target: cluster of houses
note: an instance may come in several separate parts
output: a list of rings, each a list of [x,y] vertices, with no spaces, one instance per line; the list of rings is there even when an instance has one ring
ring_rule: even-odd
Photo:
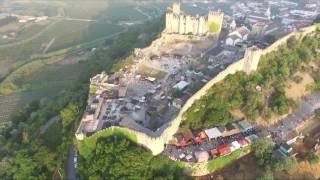
[[[245,41],[247,41],[250,31],[246,26],[242,26],[237,28],[236,25],[235,21],[233,21],[230,26],[230,28],[231,32],[229,33],[227,38],[225,42],[225,44],[230,46],[234,46]]]
[[[49,17],[47,16],[41,16],[37,17],[33,16],[29,16],[14,14],[10,14],[10,16],[15,17],[17,18],[19,23],[35,22],[37,23],[43,21],[48,20]]]
[[[247,40],[261,40],[265,42],[268,37],[273,36],[277,38],[294,31],[298,30],[311,24],[320,12],[319,2],[315,0],[311,0],[307,2],[295,2],[287,0],[273,0],[269,1],[264,1],[236,2],[231,5],[232,14],[226,13],[224,20],[224,28],[229,30],[225,43],[228,46],[240,46],[244,43],[251,43]]]

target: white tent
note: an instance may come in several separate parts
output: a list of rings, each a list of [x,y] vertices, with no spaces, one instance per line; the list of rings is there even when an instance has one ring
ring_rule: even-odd
[[[196,153],[195,151],[195,156],[197,160],[197,162],[204,162],[208,161],[209,157],[209,155],[207,151],[197,151]]]
[[[240,146],[239,142],[235,141],[234,140],[231,144],[231,151],[234,151],[241,148],[241,144]]]
[[[218,138],[216,137],[221,137],[222,135],[222,134],[219,130],[219,129],[215,127],[216,128],[213,128],[205,130],[205,132],[209,139]]]

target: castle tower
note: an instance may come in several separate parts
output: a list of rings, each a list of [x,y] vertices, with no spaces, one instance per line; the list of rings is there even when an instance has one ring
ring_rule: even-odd
[[[174,14],[178,14],[178,16],[181,12],[180,7],[180,3],[173,3],[172,10]]]
[[[187,15],[186,18],[186,26],[185,33],[188,34],[189,34],[193,32],[192,17],[189,15]]]
[[[209,31],[210,29],[210,25],[213,23],[218,26],[218,28],[217,32],[210,32],[213,33],[220,33],[222,27],[224,15],[222,12],[209,12],[208,17],[208,21]]]
[[[247,73],[249,73],[253,71],[256,71],[258,66],[261,54],[261,49],[260,49],[256,47],[249,47],[251,48],[247,48],[244,56],[244,60],[243,71]]]
[[[192,34],[194,35],[198,34],[199,22],[198,24],[199,20],[198,22],[198,16],[194,17],[192,19]]]
[[[199,30],[198,31],[199,35],[202,35],[206,33],[207,31],[206,27],[205,29],[206,25],[206,22],[204,17],[202,16],[200,16],[199,19]]]
[[[180,16],[175,14],[173,14],[172,23],[172,33],[179,33],[179,28],[180,22],[179,24],[180,18]]]
[[[172,24],[173,14],[168,12],[166,14],[166,32],[168,33],[172,33],[173,29],[172,31]]]
[[[186,16],[182,15],[180,15],[180,20],[179,24],[180,22],[179,29],[179,34],[186,34]]]

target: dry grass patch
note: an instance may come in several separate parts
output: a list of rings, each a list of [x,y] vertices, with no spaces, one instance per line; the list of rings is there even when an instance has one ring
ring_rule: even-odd
[[[290,80],[286,89],[285,90],[286,97],[291,98],[295,100],[297,100],[301,98],[301,97],[306,95],[310,93],[310,90],[308,90],[305,88],[309,85],[314,83],[314,79],[312,77],[309,73],[304,73],[298,72],[294,74],[294,77],[299,77],[301,78],[301,82],[298,83],[292,80]]]

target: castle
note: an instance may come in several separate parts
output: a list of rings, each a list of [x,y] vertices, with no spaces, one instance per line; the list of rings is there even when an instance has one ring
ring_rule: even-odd
[[[203,16],[195,15],[197,16],[186,15],[180,8],[180,3],[174,3],[171,9],[169,7],[166,13],[166,25],[165,32],[169,34],[179,34],[183,35],[185,34],[190,35],[203,36],[213,34],[220,33],[222,26],[224,14],[221,12],[209,12],[208,15],[207,19]]]

